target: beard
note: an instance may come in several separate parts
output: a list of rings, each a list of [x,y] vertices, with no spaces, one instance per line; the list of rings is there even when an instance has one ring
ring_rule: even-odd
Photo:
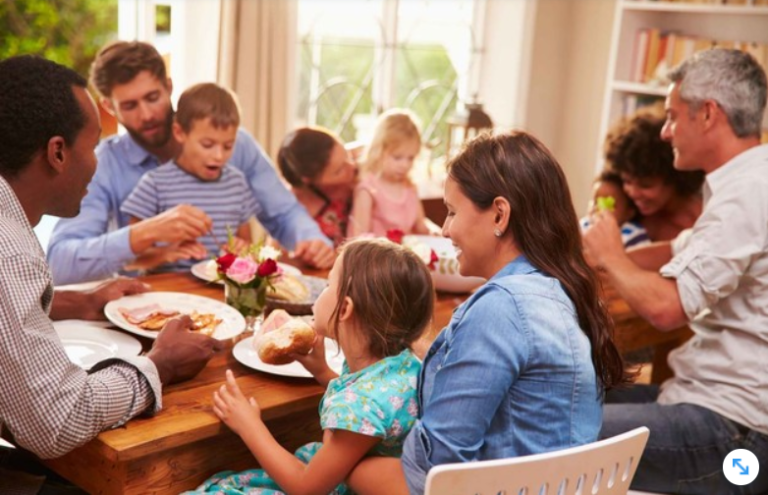
[[[144,148],[158,148],[164,146],[170,139],[172,135],[172,126],[174,115],[174,111],[169,111],[165,120],[166,121],[152,122],[139,129],[124,126],[129,135],[141,146]],[[143,130],[155,127],[159,122],[160,128],[159,132],[148,138],[143,134],[142,130]]]

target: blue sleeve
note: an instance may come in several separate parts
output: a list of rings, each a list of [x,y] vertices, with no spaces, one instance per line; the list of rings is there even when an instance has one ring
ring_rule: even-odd
[[[120,207],[120,211],[125,214],[141,219],[150,218],[160,213],[159,209],[157,184],[154,179],[154,175],[151,172],[144,175],[134,189]]]
[[[81,282],[108,277],[119,271],[127,263],[136,257],[130,248],[129,231],[127,227],[109,231],[110,223],[114,221],[119,206],[115,198],[114,189],[110,183],[111,156],[99,153],[99,164],[81,205],[80,213],[75,218],[61,219],[54,228],[47,254],[55,285]]]
[[[257,205],[256,216],[269,233],[274,237],[287,249],[292,250],[298,241],[320,239],[331,247],[333,242],[323,234],[314,220],[281,181],[274,167],[254,139],[245,130],[239,129],[236,144],[231,163],[245,174],[247,181],[254,193]]]
[[[489,284],[482,287],[456,323],[443,330],[453,332],[450,342],[450,349],[442,362],[433,367],[425,361],[425,373],[435,373],[431,395],[426,397],[421,420],[413,428],[405,443],[402,461],[407,480],[412,493],[423,492],[427,472],[433,466],[448,463],[473,461],[483,445],[488,431],[500,405],[526,365],[530,348],[529,333],[517,307],[516,300],[500,287]]]

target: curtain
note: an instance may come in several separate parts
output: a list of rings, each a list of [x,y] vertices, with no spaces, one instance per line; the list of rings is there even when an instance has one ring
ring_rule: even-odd
[[[241,108],[241,124],[253,134],[270,157],[275,157],[282,139],[292,126],[291,104],[294,91],[295,41],[297,7],[296,0],[223,0],[222,5],[219,51],[218,83],[231,89],[237,94]]]

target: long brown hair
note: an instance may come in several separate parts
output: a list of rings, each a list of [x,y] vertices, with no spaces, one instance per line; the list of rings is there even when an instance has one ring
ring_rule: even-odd
[[[559,280],[575,307],[579,324],[591,343],[592,360],[598,379],[604,388],[608,389],[631,381],[632,375],[625,368],[621,356],[612,339],[613,323],[598,295],[596,275],[584,259],[578,222],[565,176],[557,161],[540,141],[524,131],[497,135],[484,134],[468,143],[459,155],[447,164],[448,174],[459,186],[462,192],[482,211],[491,208],[494,198],[501,197],[510,203],[511,217],[508,229],[517,247],[536,268]]]
[[[365,333],[371,354],[378,358],[397,355],[418,339],[431,322],[434,305],[434,293],[431,275],[426,265],[412,250],[384,239],[357,239],[342,245],[342,267],[337,305],[331,317],[330,331],[337,341],[341,304],[347,296],[353,301],[355,317],[359,323],[358,328]]]

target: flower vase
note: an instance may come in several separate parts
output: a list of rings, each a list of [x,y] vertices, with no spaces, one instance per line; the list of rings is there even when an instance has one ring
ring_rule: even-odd
[[[267,284],[263,283],[256,287],[244,287],[230,283],[225,283],[225,303],[234,308],[244,316],[246,321],[246,332],[251,333],[258,329],[261,323],[266,303],[266,294]]]

